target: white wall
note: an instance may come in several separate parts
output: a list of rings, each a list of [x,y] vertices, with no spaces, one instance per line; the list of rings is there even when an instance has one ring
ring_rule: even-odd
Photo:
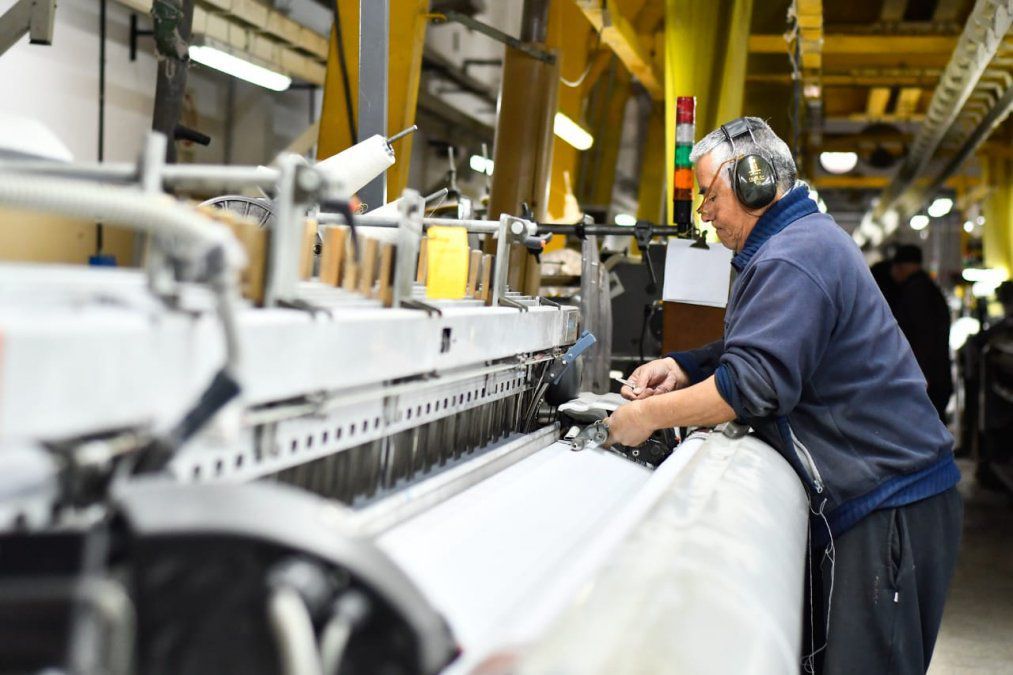
[[[57,9],[52,46],[30,45],[26,37],[0,57],[0,111],[28,116],[44,122],[69,147],[77,160],[90,161],[97,159],[98,116],[99,0],[60,0]],[[105,154],[106,161],[134,161],[151,124],[156,72],[152,38],[140,37],[137,61],[129,61],[129,10],[112,0],[107,2]],[[309,92],[302,90],[274,93],[236,80],[232,146],[234,163],[266,163],[309,124]],[[209,148],[194,147],[187,160],[218,163],[224,159],[229,77],[194,65],[190,72],[188,90],[196,112],[196,129],[213,137]],[[0,14],[8,9],[15,0],[0,0]],[[140,16],[140,27],[150,29],[150,17]],[[184,114],[183,124],[192,121]]]

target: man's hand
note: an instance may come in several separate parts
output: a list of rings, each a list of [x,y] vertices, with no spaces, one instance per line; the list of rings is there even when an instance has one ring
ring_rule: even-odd
[[[608,421],[609,427],[609,436],[605,444],[609,445],[617,443],[626,446],[639,446],[649,438],[655,429],[647,420],[643,404],[639,402],[633,402],[621,406],[611,415]]]
[[[649,361],[637,368],[628,379],[636,387],[623,386],[620,392],[624,398],[632,400],[640,400],[658,394],[665,393],[689,386],[689,378],[680,366],[670,357]]]

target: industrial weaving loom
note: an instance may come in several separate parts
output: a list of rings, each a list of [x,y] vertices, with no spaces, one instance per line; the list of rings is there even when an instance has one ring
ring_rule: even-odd
[[[731,668],[780,673],[796,664],[800,638],[805,495],[784,460],[757,440],[703,431],[685,438],[658,467],[593,445],[575,453],[556,407],[544,396],[551,379],[557,398],[581,343],[579,310],[513,292],[507,286],[510,245],[531,240],[536,226],[523,219],[436,221],[424,218],[424,199],[407,190],[391,216],[354,218],[347,209],[357,185],[331,159],[327,169],[285,156],[272,168],[170,166],[161,163],[165,140],[154,134],[137,165],[71,165],[44,162],[0,162],[0,203],[133,227],[147,234],[142,270],[0,265],[0,672],[286,673],[637,672],[662,657],[693,667],[734,633],[749,661],[736,662],[734,649],[719,656]],[[418,270],[428,226],[459,227],[496,242],[461,299],[432,299]],[[260,187],[273,197],[268,227],[165,198],[163,190],[197,188],[225,193]],[[637,624],[635,634],[655,638],[636,660],[624,646],[632,624],[583,626],[582,602]],[[743,604],[719,602],[720,588],[732,585]],[[667,632],[681,620],[697,629]]]

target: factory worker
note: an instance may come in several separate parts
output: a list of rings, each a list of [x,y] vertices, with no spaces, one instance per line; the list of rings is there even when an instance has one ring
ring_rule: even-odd
[[[703,221],[712,223],[722,244],[736,252],[731,263],[737,272],[726,312],[723,339],[692,351],[674,353],[638,367],[621,393],[633,402],[619,408],[610,419],[610,442],[637,446],[659,427],[708,426],[739,419],[782,454],[807,488],[810,508],[810,566],[814,593],[807,595],[802,669],[823,673],[922,673],[928,668],[958,550],[963,507],[955,487],[960,477],[952,455],[953,441],[928,396],[922,371],[854,241],[830,216],[819,212],[805,185],[796,182],[796,168],[787,145],[761,119],[750,117],[731,121],[698,142],[691,155],[703,200],[699,210]]]

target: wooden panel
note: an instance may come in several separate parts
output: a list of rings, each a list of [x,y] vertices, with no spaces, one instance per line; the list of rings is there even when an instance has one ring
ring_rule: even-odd
[[[93,222],[68,219],[41,213],[11,210],[0,208],[0,261],[50,263],[87,264],[88,257],[94,253],[96,227]],[[104,227],[104,253],[114,255],[119,266],[130,266],[133,262],[133,249],[134,233],[129,230],[108,226]]]
[[[662,353],[694,349],[719,339],[723,336],[724,309],[690,304],[665,302],[663,309],[663,326]]]
[[[340,286],[342,266],[344,259],[348,230],[344,227],[330,227],[323,230],[323,247],[320,266],[320,282],[334,286]]]

